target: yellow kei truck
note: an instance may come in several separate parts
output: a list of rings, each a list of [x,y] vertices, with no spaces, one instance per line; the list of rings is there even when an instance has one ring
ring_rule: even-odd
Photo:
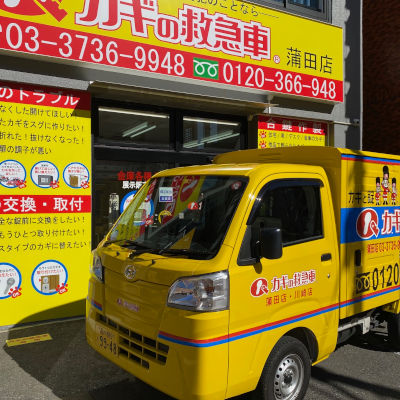
[[[337,346],[355,335],[365,334],[376,325],[387,321],[389,339],[394,348],[400,347],[400,285],[399,280],[400,210],[395,181],[400,178],[400,157],[390,155],[334,148],[296,147],[262,150],[246,150],[218,155],[211,165],[176,168],[158,173],[144,185],[93,254],[87,304],[87,339],[90,345],[102,355],[148,384],[177,399],[224,399],[252,391],[255,399],[293,400],[303,398],[308,386],[311,366],[327,358]]]

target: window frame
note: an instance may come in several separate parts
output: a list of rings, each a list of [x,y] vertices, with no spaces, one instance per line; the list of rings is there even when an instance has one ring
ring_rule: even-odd
[[[233,149],[227,149],[209,148],[197,150],[191,150],[183,147],[183,117],[196,117],[231,122],[238,122],[240,125],[240,142],[238,151],[248,148],[248,130],[246,117],[229,114],[222,114],[169,107],[153,106],[146,104],[113,100],[101,98],[94,98],[92,104],[92,127],[93,143],[94,147],[99,146],[112,148],[122,148],[128,150],[146,150],[155,152],[160,151],[164,153],[177,153],[182,155],[197,154],[216,155],[228,151],[233,151]],[[103,138],[99,134],[99,107],[107,107],[155,113],[169,114],[169,146],[150,146]]]
[[[247,226],[250,227],[252,226],[262,204],[262,200],[268,191],[286,187],[298,187],[311,186],[318,187],[319,191],[319,195],[321,230],[321,235],[317,235],[294,241],[283,243],[282,242],[282,246],[285,247],[322,239],[325,237],[324,229],[324,225],[322,203],[322,198],[321,189],[324,185],[320,179],[314,178],[299,178],[279,179],[280,178],[272,180],[266,184],[259,192],[256,199],[247,221]]]
[[[229,119],[221,118],[221,116],[209,113],[205,113],[181,112],[179,116],[179,121],[178,123],[182,124],[179,133],[181,133],[180,140],[180,151],[185,152],[194,152],[199,153],[204,152],[221,153],[231,151],[236,151],[245,149],[247,147],[245,131],[245,121],[236,117]],[[238,123],[240,127],[239,132],[239,149],[223,149],[221,150],[216,147],[211,146],[207,148],[201,149],[191,149],[184,146],[184,118],[197,118],[207,120],[215,120],[221,122],[225,122],[229,123],[234,122]]]
[[[322,0],[322,11],[319,11],[308,8],[299,4],[294,4],[287,0],[283,0],[279,3],[273,0],[249,0],[249,3],[255,4],[259,6],[263,6],[296,15],[326,22],[331,24],[332,20],[332,0]]]
[[[152,107],[147,107],[144,105],[135,103],[101,99],[96,98],[93,102],[92,113],[93,132],[94,140],[93,145],[104,145],[112,147],[117,147],[143,149],[150,148],[156,150],[167,151],[171,151],[175,150],[174,143],[174,139],[175,127],[173,123],[174,116],[171,110],[156,106]],[[100,117],[101,107],[118,109],[130,111],[134,111],[146,113],[158,113],[168,115],[169,132],[168,133],[168,142],[164,145],[158,145],[152,146],[148,144],[142,144],[133,142],[129,142],[129,140],[122,140],[110,139],[100,136]]]

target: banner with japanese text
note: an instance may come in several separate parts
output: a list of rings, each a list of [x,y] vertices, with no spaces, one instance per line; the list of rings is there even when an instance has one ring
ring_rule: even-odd
[[[238,0],[73,0],[0,0],[0,49],[31,55],[53,57],[64,63],[95,64],[106,70],[117,67],[150,76],[155,74],[172,79],[218,84],[226,86],[280,93],[337,102],[343,102],[343,40],[341,28]]]
[[[76,306],[68,310],[68,305],[86,298],[91,246],[91,128],[90,97],[88,93],[4,82],[0,82],[0,308],[0,326],[8,326],[25,322],[76,315]]]
[[[267,116],[269,117],[260,116],[258,119],[258,148],[271,148],[280,147],[303,146],[307,145],[314,146],[325,146],[328,132],[328,124],[324,122],[300,120],[288,117],[282,118],[283,117]]]

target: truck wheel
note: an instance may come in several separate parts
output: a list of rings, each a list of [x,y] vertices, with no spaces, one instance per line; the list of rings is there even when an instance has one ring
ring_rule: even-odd
[[[280,339],[270,354],[264,367],[259,384],[253,395],[253,400],[302,400],[307,390],[311,371],[311,361],[307,349],[301,341],[291,337],[287,336]]]
[[[395,350],[399,350],[400,348],[400,314],[389,314],[387,320],[388,336],[389,342],[391,345]]]

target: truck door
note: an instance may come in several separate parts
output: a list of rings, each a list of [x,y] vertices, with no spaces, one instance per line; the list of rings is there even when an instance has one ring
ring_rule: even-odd
[[[288,178],[283,173],[281,178],[272,180],[261,186],[247,220],[247,226],[243,227],[243,240],[238,256],[230,270],[230,285],[231,289],[229,343],[229,397],[235,395],[237,389],[253,390],[269,353],[280,338],[290,331],[298,334],[316,338],[315,358],[321,359],[334,350],[337,338],[339,286],[337,244],[330,191],[326,178],[319,175],[306,174],[310,179],[292,177]],[[283,243],[283,255],[278,259],[273,260],[262,258],[244,266],[249,255],[255,232],[260,227],[281,228]]]

